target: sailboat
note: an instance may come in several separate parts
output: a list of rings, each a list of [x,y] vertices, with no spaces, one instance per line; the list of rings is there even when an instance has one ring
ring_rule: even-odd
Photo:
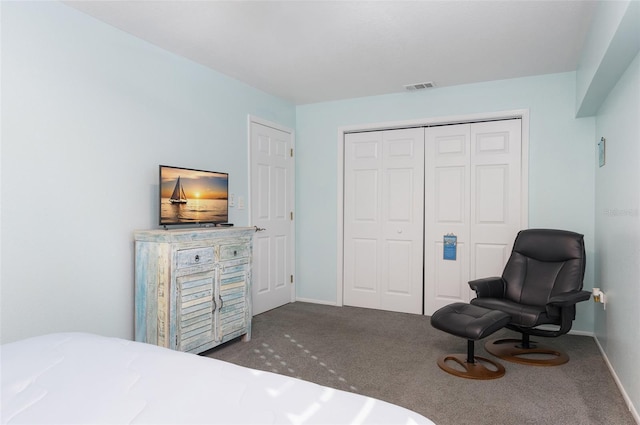
[[[180,180],[180,176],[179,176],[172,194],[170,198],[170,202],[173,204],[185,204],[187,203],[187,199],[182,185]]]

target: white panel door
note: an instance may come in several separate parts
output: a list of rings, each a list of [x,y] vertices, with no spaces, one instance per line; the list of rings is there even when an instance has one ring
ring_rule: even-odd
[[[380,262],[382,249],[380,244],[382,191],[382,132],[368,132],[345,135],[344,156],[345,167],[344,190],[344,274],[343,304],[363,307],[380,308],[381,269]]]
[[[469,124],[462,124],[428,128],[425,133],[425,261],[424,265],[425,285],[425,314],[429,315],[441,307],[454,302],[469,302],[468,278],[469,274],[469,256],[467,252],[469,244],[470,202],[470,142],[471,132]],[[445,260],[443,250],[444,245],[443,240],[448,233],[457,236],[456,260]]]
[[[522,164],[521,151],[521,119],[428,128],[425,133],[425,313],[430,315],[442,306],[455,302],[469,302],[474,295],[467,284],[470,279],[501,275],[510,254],[516,234],[522,228],[521,201]],[[455,260],[444,260],[443,255],[443,237],[447,234],[457,235],[457,254]]]
[[[349,134],[345,135],[344,228],[344,304],[354,306],[422,314],[423,283],[422,275],[423,243],[424,167],[424,130],[420,128]]]
[[[522,193],[521,119],[477,123],[471,126],[471,164],[472,182],[470,244],[471,253],[470,260],[470,279],[501,275],[512,249],[517,232],[523,228],[521,216]]]
[[[253,315],[275,308],[293,301],[294,294],[293,279],[293,266],[294,260],[293,237],[294,228],[293,217],[293,208],[294,172],[292,152],[293,137],[292,133],[255,122],[250,122],[251,199],[251,224],[265,230],[256,233],[253,244],[252,292]]]

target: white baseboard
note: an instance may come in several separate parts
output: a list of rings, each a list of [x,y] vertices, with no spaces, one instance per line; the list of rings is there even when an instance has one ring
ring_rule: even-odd
[[[313,299],[296,297],[295,301],[311,303],[316,304],[326,305],[335,306],[337,305],[336,302],[329,302],[329,301]]]
[[[592,332],[583,331],[577,330],[571,330],[567,333],[571,335],[585,336],[594,337],[595,339],[595,334]]]
[[[637,409],[633,404],[617,375],[610,362],[606,354],[597,337],[594,335],[594,339],[609,370],[613,377],[616,384],[619,389],[628,408],[637,424],[640,424],[640,416]]]

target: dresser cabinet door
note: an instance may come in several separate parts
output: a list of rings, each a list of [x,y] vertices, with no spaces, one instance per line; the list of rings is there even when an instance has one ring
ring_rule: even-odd
[[[217,306],[215,300],[215,270],[177,277],[177,345],[176,349],[183,351],[192,351],[199,352],[198,348],[207,345],[212,346],[212,342],[217,340],[215,333],[217,317]]]
[[[222,263],[220,282],[220,297],[222,301],[219,318],[221,338],[226,341],[246,333],[248,316],[249,315],[247,297],[248,256],[234,260],[230,260]]]

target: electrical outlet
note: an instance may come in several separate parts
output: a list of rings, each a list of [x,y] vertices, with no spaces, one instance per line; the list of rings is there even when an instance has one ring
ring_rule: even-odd
[[[242,196],[238,196],[238,208],[239,210],[243,210],[245,206],[244,199],[244,197]]]
[[[229,207],[234,207],[235,205],[235,196],[234,194],[230,194],[229,199]]]

